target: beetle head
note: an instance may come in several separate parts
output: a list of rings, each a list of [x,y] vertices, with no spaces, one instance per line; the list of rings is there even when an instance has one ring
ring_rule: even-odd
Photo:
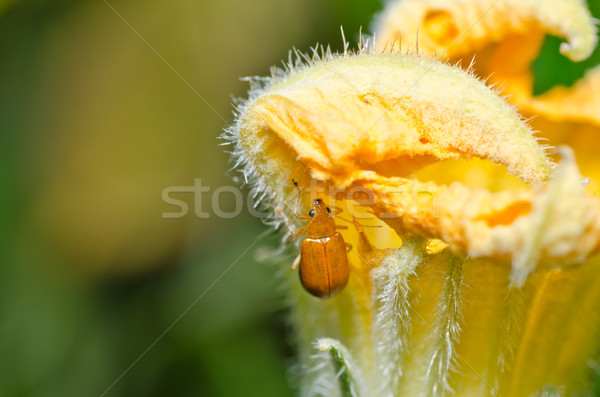
[[[331,214],[331,210],[321,199],[317,199],[313,201],[312,209],[309,213],[312,219],[321,215],[325,215],[329,216]]]

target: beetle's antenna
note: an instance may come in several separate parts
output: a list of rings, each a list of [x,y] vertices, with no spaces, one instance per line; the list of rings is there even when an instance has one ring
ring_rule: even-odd
[[[292,181],[298,190],[298,196],[297,194],[298,200],[297,198],[296,206],[294,211],[294,215],[298,218],[303,219],[309,219],[309,217],[298,212],[299,211],[300,203],[302,195],[302,190],[299,186],[297,181],[292,178]]]
[[[302,194],[302,190],[299,186],[298,182],[294,179],[292,177],[292,181],[295,186],[298,190],[298,194],[300,195]]]

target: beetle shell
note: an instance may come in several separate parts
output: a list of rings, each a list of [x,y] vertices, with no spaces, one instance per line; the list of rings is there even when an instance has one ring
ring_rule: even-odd
[[[330,236],[319,238],[305,238],[302,244],[300,268],[300,280],[305,289],[311,294],[320,298],[328,298],[332,297],[341,291],[347,283],[349,278],[349,267],[347,255],[346,245],[340,233],[337,232]]]

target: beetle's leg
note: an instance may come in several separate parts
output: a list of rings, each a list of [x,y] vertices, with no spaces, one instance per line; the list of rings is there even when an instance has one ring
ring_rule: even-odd
[[[291,240],[295,238],[299,235],[305,232],[306,228],[306,227],[301,228],[299,229],[293,230],[290,225],[287,218],[283,215],[282,211],[277,207],[276,206],[275,210],[283,219],[286,226],[289,232],[289,233],[293,235],[285,241],[287,241]]]
[[[308,219],[311,217],[305,214],[299,213],[299,208],[301,196],[299,192],[298,198],[295,209],[294,214],[297,218],[304,219]]]
[[[296,209],[294,216],[295,215],[297,218],[302,219],[310,219],[310,216],[306,215],[307,214],[298,213]]]
[[[351,244],[347,243],[345,243],[347,248],[347,252],[350,252],[352,250],[353,246]]]
[[[336,230],[344,230],[348,229],[348,227],[344,225],[336,225]]]
[[[290,241],[295,239],[305,232],[306,231],[306,227],[294,230],[291,230],[289,226],[286,222],[287,227],[288,225],[288,231],[293,235],[286,239],[286,241]]]
[[[338,216],[336,218],[352,224],[356,226],[367,227],[377,228],[382,227],[379,225],[366,225],[358,223],[354,221],[348,220],[344,218]]]
[[[298,255],[296,259],[294,261],[291,268],[291,271],[294,271],[300,263],[301,259],[301,255]]]

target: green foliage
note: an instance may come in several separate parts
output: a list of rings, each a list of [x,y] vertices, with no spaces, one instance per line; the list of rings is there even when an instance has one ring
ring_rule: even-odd
[[[145,212],[127,211],[106,229],[108,238],[138,222],[157,220],[161,238],[144,240],[146,229],[125,236],[114,257],[104,256],[109,248],[100,237],[88,238],[108,220],[98,209],[122,207],[115,197],[131,198],[142,181],[155,182],[148,195],[134,202],[130,209],[143,209],[159,200],[162,186],[189,183],[196,177],[208,178],[214,186],[233,184],[225,176],[228,166],[216,140],[224,124],[102,1],[34,1],[0,0],[0,129],[3,140],[0,146],[0,210],[4,214],[0,226],[0,396],[99,396],[118,379],[105,396],[292,396],[285,374],[292,355],[273,268],[252,259],[256,248],[277,246],[277,238],[261,240],[160,339],[156,339],[248,248],[265,228],[248,214],[233,220],[160,220],[161,208]],[[367,33],[373,14],[381,9],[380,1],[286,2],[275,0],[220,2],[177,1],[171,2],[108,1],[227,120],[231,119],[229,94],[242,95],[247,86],[236,81],[240,75],[261,74],[285,56],[290,45],[305,50],[318,41],[341,49],[339,26],[343,25],[347,40],[355,43],[360,26]],[[600,61],[598,50],[591,60],[575,66],[557,54],[558,43],[549,38],[535,66],[537,92],[559,83],[570,84],[587,66]],[[342,352],[332,348],[331,357],[346,396],[352,395],[352,380]],[[143,255],[167,237],[175,242],[160,254]],[[64,211],[53,205],[43,210],[42,203],[56,193]],[[84,212],[67,217],[83,204],[79,192],[90,190]],[[106,180],[121,183],[104,190]],[[600,3],[589,4],[599,17]],[[124,373],[155,341],[151,349]],[[123,272],[134,265],[138,272]],[[132,260],[136,252],[144,259]]]
[[[596,48],[592,55],[587,59],[581,62],[576,63],[571,61],[559,53],[559,47],[563,40],[549,35],[545,40],[538,57],[534,62],[532,66],[532,70],[534,77],[534,85],[533,89],[534,95],[540,95],[556,85],[570,86],[584,75],[585,71],[590,68],[600,64],[600,46]],[[600,2],[596,1],[588,1],[588,5],[592,14],[596,18],[600,18]]]

